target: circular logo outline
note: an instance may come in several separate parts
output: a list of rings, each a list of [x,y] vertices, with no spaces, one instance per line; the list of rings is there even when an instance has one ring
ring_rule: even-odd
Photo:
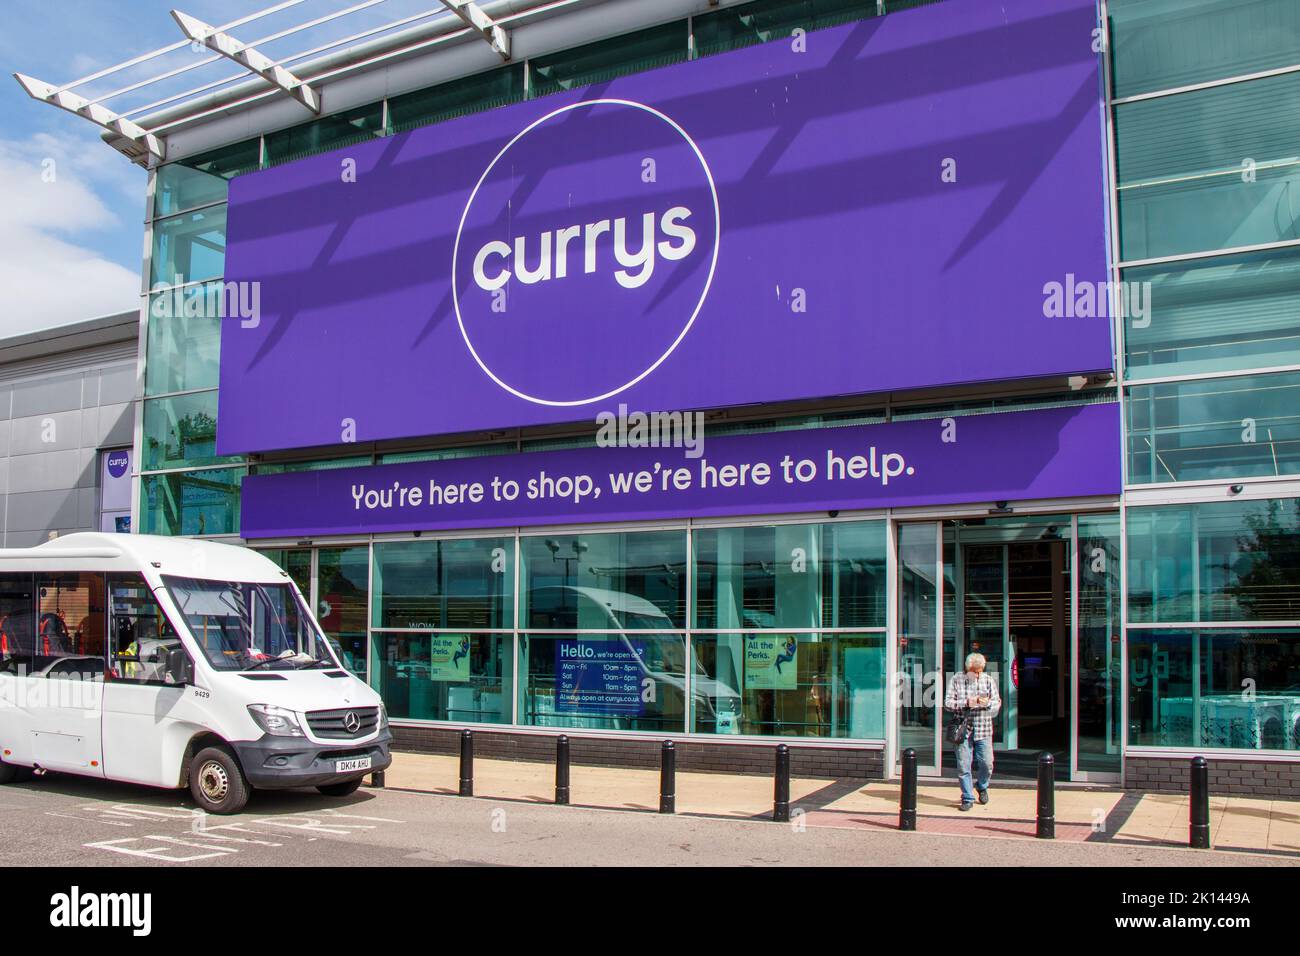
[[[570,407],[590,404],[610,398],[637,384],[657,369],[675,350],[693,326],[711,289],[720,248],[720,206],[716,184],[708,163],[696,142],[676,121],[659,110],[639,102],[616,98],[598,98],[578,102],[561,107],[532,122],[507,142],[488,165],[471,192],[457,228],[452,257],[452,289],[453,305],[462,338],[475,362],[486,375],[501,388],[517,397],[536,404],[555,407]],[[666,351],[641,373],[621,386],[589,398],[573,400],[552,400],[529,395],[509,385],[491,370],[474,348],[462,317],[459,300],[457,267],[462,234],[470,210],[479,190],[497,163],[515,144],[533,129],[553,118],[576,108],[596,105],[612,105],[632,107],[647,112],[666,123],[682,137],[695,154],[705,174],[713,201],[714,218],[713,249],[708,274],[699,298],[689,319]]]

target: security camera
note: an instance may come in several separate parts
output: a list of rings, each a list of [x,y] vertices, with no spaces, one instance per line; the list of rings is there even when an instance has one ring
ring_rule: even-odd
[[[1244,489],[1244,485],[1240,484],[1232,484],[1229,489],[1230,494],[1237,495],[1241,493]]]

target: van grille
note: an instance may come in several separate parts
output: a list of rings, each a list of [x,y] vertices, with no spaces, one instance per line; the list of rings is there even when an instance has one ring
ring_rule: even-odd
[[[307,717],[309,728],[316,737],[324,739],[355,739],[368,736],[374,732],[378,723],[378,709],[373,707],[367,708],[350,708],[322,711],[308,712]],[[353,731],[349,731],[346,724],[348,714],[354,714],[359,722],[359,726]]]

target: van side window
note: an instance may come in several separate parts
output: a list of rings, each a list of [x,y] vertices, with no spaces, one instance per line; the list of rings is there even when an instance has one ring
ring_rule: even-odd
[[[103,676],[104,664],[105,617],[104,582],[102,574],[87,572],[70,572],[59,574],[36,574],[36,607],[33,675],[53,677],[79,677],[92,680]]]
[[[138,575],[110,575],[109,590],[112,609],[110,631],[112,652],[111,671],[115,681],[155,684],[183,684],[192,681],[192,665],[180,639],[143,578]]]
[[[35,651],[34,582],[30,573],[8,573],[0,575],[0,671],[15,673],[31,673]]]

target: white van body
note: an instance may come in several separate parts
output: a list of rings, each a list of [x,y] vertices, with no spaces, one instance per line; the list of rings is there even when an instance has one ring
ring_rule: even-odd
[[[232,754],[239,770],[220,758],[205,765],[217,778],[242,775],[246,788],[318,787],[327,793],[351,792],[363,776],[390,765],[390,732],[379,694],[343,668],[290,577],[266,557],[248,549],[219,543],[145,535],[76,533],[28,549],[0,551],[0,757],[4,774],[27,767],[167,788],[196,787],[196,756],[212,752]],[[64,612],[48,606],[66,599],[83,617],[74,634]],[[214,812],[233,812],[244,804],[224,806],[196,791],[196,801]],[[22,609],[25,580],[31,596],[30,620]]]

